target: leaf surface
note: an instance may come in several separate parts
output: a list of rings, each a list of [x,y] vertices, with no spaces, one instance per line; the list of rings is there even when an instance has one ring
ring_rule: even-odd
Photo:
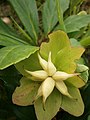
[[[45,35],[46,35],[51,32],[57,23],[58,21],[57,9],[56,2],[55,0],[46,0],[46,2],[44,4],[42,13],[43,17],[42,15],[43,24]],[[69,0],[59,0],[60,4],[59,8],[61,6],[62,11],[63,13],[68,9],[69,5]]]
[[[48,58],[49,53],[51,50],[52,56],[51,54],[53,63],[58,52],[62,49],[67,46],[70,46],[70,42],[68,37],[67,34],[62,31],[58,30],[59,31],[54,32],[48,36],[49,38],[49,42],[47,43],[43,43],[41,44],[40,53],[43,57],[43,58],[47,60]]]
[[[55,64],[58,70],[63,71],[69,73],[74,73],[76,69],[76,65],[75,60],[79,59],[83,53],[84,52],[84,48],[82,47],[67,47],[59,51],[57,55],[55,60]]]
[[[35,45],[36,43],[36,41],[38,37],[39,27],[38,29],[38,24],[39,20],[38,22],[38,16],[36,4],[35,0],[25,0],[27,1],[23,0],[9,0],[12,5],[17,13],[19,17],[25,28],[31,37],[32,37],[33,41],[32,41]]]
[[[28,45],[15,45],[17,46],[13,46],[5,47],[1,49],[0,50],[0,69],[3,69],[9,66],[17,63],[21,61],[22,60],[26,59],[27,58],[32,54],[38,50],[40,48]]]
[[[39,87],[40,85],[39,86],[38,82],[32,82],[31,80],[24,77],[20,80],[20,86],[16,88],[12,96],[12,100],[14,104],[22,106],[32,105],[36,95]]]
[[[73,15],[71,16],[70,16],[64,21],[67,33],[78,31],[83,27],[87,26],[90,22],[90,15]]]
[[[73,98],[72,99],[68,97],[64,96],[63,95],[62,101],[61,108],[67,112],[75,116],[79,116],[83,114],[84,110],[84,104],[81,97],[79,90],[75,87],[69,84],[67,84],[68,86],[68,90],[70,94]]]
[[[36,101],[34,105],[35,109],[35,112],[38,120],[50,120],[56,115],[59,110],[61,105],[62,97],[60,93],[60,92],[55,89],[52,93],[48,98],[46,102],[45,103],[45,111],[43,108],[42,102],[42,98],[40,98]]]

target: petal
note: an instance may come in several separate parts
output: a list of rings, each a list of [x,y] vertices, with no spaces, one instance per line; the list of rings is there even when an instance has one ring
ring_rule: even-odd
[[[42,58],[41,57],[38,53],[38,56],[40,64],[45,71],[47,70],[47,61]]]
[[[46,100],[49,95],[50,95],[53,90],[55,85],[55,81],[50,77],[49,77],[42,83],[42,87],[43,97],[43,102],[44,104]]]
[[[51,93],[53,90],[55,85],[55,81],[50,77],[48,77],[41,85],[38,90],[38,92],[36,98],[37,99],[41,96],[43,96],[43,102],[45,105],[45,102],[47,98]]]
[[[40,70],[32,72],[32,71],[25,70],[28,74],[33,75],[31,76],[36,78],[36,81],[40,81],[45,80],[48,76],[47,72],[43,71],[45,70]]]
[[[49,52],[48,62],[47,69],[48,75],[51,76],[56,72],[56,68],[52,62],[51,59],[51,52]]]
[[[64,95],[70,97],[68,98],[72,98],[72,97],[68,92],[68,91],[67,87],[63,81],[59,81],[61,82],[56,82],[56,88]]]
[[[79,73],[69,74],[65,72],[57,71],[52,77],[53,79],[58,81],[65,80],[71,77],[79,75]]]

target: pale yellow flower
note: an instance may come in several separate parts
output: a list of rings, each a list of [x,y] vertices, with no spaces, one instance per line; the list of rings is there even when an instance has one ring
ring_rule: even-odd
[[[43,96],[43,102],[45,105],[45,102],[48,97],[52,92],[54,89],[55,86],[60,92],[60,93],[69,97],[71,98],[73,97],[69,94],[68,89],[65,83],[64,84],[64,80],[68,79],[69,78],[80,74],[78,73],[68,74],[68,73],[61,71],[57,71],[57,70],[54,64],[52,63],[51,58],[51,52],[49,52],[48,61],[45,60],[38,54],[39,61],[41,66],[42,66],[43,70],[33,71],[34,72],[26,70],[26,72],[30,74],[34,79],[32,80],[37,81],[41,81],[42,83],[39,88],[37,94],[36,99],[37,99],[41,96]]]

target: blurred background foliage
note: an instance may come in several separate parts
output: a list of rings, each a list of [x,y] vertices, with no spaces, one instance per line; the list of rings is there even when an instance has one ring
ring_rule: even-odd
[[[8,68],[1,71],[0,72],[0,120],[36,120],[36,118],[33,106],[22,107],[14,105],[12,102],[12,94],[16,86],[19,86],[20,83],[19,82],[20,78],[22,77],[15,68],[16,67],[12,66]],[[81,89],[81,93],[85,104],[85,111],[83,115],[79,117],[75,117],[63,111],[59,112],[53,119],[54,120],[90,120],[90,78],[89,76],[89,80],[86,86]],[[79,11],[84,10],[88,12],[90,15],[90,1],[88,0],[71,0],[70,7],[65,13],[65,17],[69,16],[67,15],[77,14]],[[0,0],[0,16],[1,18],[13,16],[13,18],[18,22],[16,23],[20,24],[20,20],[19,19],[15,13],[16,12],[12,9],[7,1],[8,0]],[[89,45],[86,49],[86,51],[83,57],[84,57],[85,60],[87,65],[90,69],[90,47]],[[41,16],[42,7],[45,0],[36,0],[38,8],[39,16]],[[10,25],[13,25],[13,23],[10,23]],[[90,30],[88,33],[90,34]]]

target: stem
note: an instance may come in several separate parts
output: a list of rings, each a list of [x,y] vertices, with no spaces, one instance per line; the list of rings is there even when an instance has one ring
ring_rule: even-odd
[[[60,0],[56,0],[56,4],[58,17],[60,26],[61,29],[66,32],[66,30],[63,19],[63,12],[61,7]]]

